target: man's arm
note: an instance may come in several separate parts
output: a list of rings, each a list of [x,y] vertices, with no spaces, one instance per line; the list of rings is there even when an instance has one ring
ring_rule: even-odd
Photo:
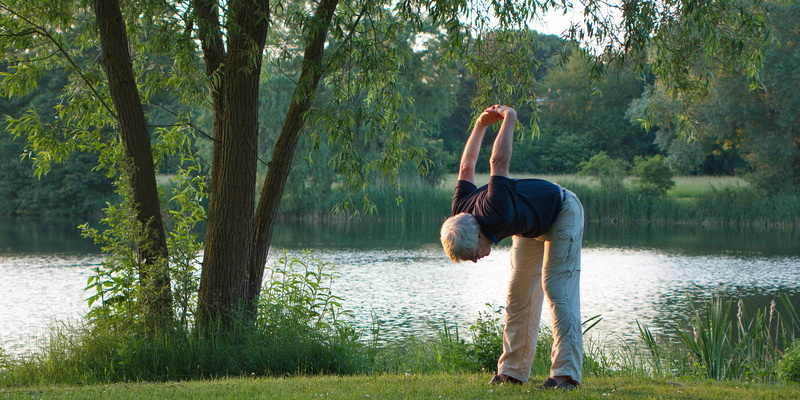
[[[491,110],[499,115],[503,120],[499,131],[494,143],[490,163],[492,176],[499,176],[510,177],[510,173],[509,169],[512,152],[513,139],[516,120],[516,113],[514,109],[506,106],[492,106]]]
[[[503,117],[492,109],[494,106],[485,110],[478,118],[475,125],[472,130],[463,151],[459,170],[458,179],[468,181],[474,183],[475,167],[484,135],[488,126],[498,121]]]

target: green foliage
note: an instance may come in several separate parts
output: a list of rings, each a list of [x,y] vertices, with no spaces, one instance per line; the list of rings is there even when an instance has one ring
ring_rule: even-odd
[[[433,373],[445,371],[451,373],[472,372],[495,373],[497,366],[497,362],[503,351],[503,323],[504,307],[497,307],[487,304],[491,310],[479,312],[477,320],[469,326],[470,338],[465,338],[460,334],[459,325],[444,321],[435,338],[424,339],[414,338],[396,343],[391,343],[384,348],[376,349],[373,370],[377,372],[402,373]],[[532,375],[548,376],[551,366],[551,351],[554,340],[550,328],[543,323],[539,328],[536,351],[532,364]],[[593,366],[599,363],[593,358],[599,354],[584,354],[585,370],[593,374],[597,373]],[[584,336],[600,320],[599,315],[584,321]]]
[[[129,171],[116,134],[117,118],[109,103],[109,88],[100,67],[96,32],[87,2],[55,2],[4,0],[0,3],[0,50],[5,57],[0,84],[0,96],[22,96],[33,93],[47,73],[65,70],[69,75],[57,103],[41,109],[31,106],[12,115],[7,130],[28,140],[25,152],[41,176],[76,150],[98,155],[98,165],[116,180],[123,203],[107,207],[107,231],[84,228],[112,254],[88,283],[96,306],[89,315],[97,324],[83,354],[70,344],[63,353],[52,351],[53,358],[66,358],[83,373],[95,373],[98,380],[158,379],[269,371],[318,372],[347,370],[330,342],[349,349],[354,336],[346,327],[336,324],[335,297],[312,286],[278,286],[277,297],[285,296],[290,308],[270,309],[262,326],[268,330],[280,323],[293,323],[291,333],[306,332],[307,326],[340,332],[336,340],[309,333],[313,341],[295,346],[292,334],[219,338],[220,342],[185,341],[146,342],[130,331],[118,330],[141,314],[134,301],[143,294],[138,279],[148,273],[135,252],[147,249],[147,237],[130,217],[136,208],[125,181]],[[542,77],[540,66],[551,61],[538,54],[540,38],[523,27],[541,12],[571,8],[569,4],[491,1],[485,8],[462,1],[436,1],[426,4],[365,1],[340,7],[335,13],[324,60],[324,87],[315,97],[312,88],[300,86],[298,93],[309,96],[315,107],[296,123],[308,123],[309,148],[326,154],[319,163],[336,171],[332,178],[312,167],[296,184],[297,194],[308,185],[327,185],[315,195],[323,199],[332,186],[343,190],[342,208],[356,209],[354,195],[358,193],[364,212],[376,209],[367,187],[382,179],[393,189],[406,162],[422,173],[432,171],[430,155],[449,151],[447,144],[422,137],[427,125],[433,127],[448,114],[442,110],[420,119],[409,94],[417,82],[437,82],[436,96],[447,106],[456,92],[447,90],[455,76],[405,78],[406,66],[418,60],[420,65],[463,56],[474,89],[463,90],[475,99],[471,109],[499,101],[525,110],[534,137],[538,131],[537,80]],[[204,73],[199,55],[198,9],[177,7],[168,2],[126,2],[123,9],[139,95],[145,104],[180,100],[181,106],[173,110],[158,103],[147,108],[167,112],[172,129],[153,129],[154,158],[165,166],[170,158],[189,157],[190,168],[181,171],[171,198],[170,266],[180,277],[173,291],[183,327],[189,326],[198,248],[194,228],[204,217],[205,181],[186,127],[201,131],[194,118],[208,116],[209,99],[225,81],[221,70]],[[584,5],[585,25],[569,31],[570,38],[589,47],[568,49],[596,58],[586,65],[567,65],[593,81],[611,70],[606,62],[632,60],[642,70],[646,60],[652,60],[651,70],[667,88],[686,92],[687,105],[706,90],[714,72],[703,63],[718,56],[726,67],[743,67],[752,78],[761,64],[765,17],[761,2],[668,3],[659,8],[649,3],[626,2],[623,12],[623,28],[606,23],[598,2],[590,1]],[[313,22],[302,4],[286,4],[271,9],[268,62],[279,65],[272,76],[283,74],[290,88],[301,66],[298,56]],[[599,149],[591,147],[600,142],[615,150],[614,140],[637,134],[629,125],[624,133],[612,124],[595,124],[603,128],[590,132],[595,144],[562,128],[553,143],[560,153],[545,165],[567,169]],[[583,166],[616,188],[622,185],[611,160],[592,159]],[[418,58],[411,44],[427,33],[443,41],[435,54]],[[235,37],[240,31],[231,14],[236,12],[235,1],[223,10],[224,36]],[[628,78],[616,98],[625,99],[642,87]],[[651,217],[654,202],[640,205],[633,218]],[[459,334],[445,331],[444,340],[460,350]],[[242,367],[231,354],[251,356],[257,362]],[[175,356],[178,368],[170,369],[160,362],[162,355]],[[299,313],[310,301],[315,301],[317,315]],[[261,54],[249,50],[237,55],[260,61]],[[787,143],[776,140],[767,142],[767,152]],[[278,360],[272,355],[278,348],[292,355]],[[322,271],[303,277],[324,279]],[[603,46],[619,39],[622,46]],[[566,94],[581,98],[575,89]],[[492,27],[493,15],[501,25]],[[276,111],[270,118],[282,120]]]
[[[642,324],[637,320],[636,322],[639,333],[639,337],[649,352],[650,360],[652,360],[652,373],[657,376],[661,376],[664,372],[663,365],[663,350],[655,336],[646,325]]]
[[[4,116],[3,125],[0,129],[0,215],[31,215],[96,217],[105,203],[114,199],[113,185],[103,172],[95,168],[97,164],[91,151],[77,150],[72,146],[54,145],[68,140],[64,137],[53,133],[51,128],[57,125],[57,121],[49,120],[38,114],[36,110],[46,110],[58,105],[58,93],[64,86],[68,77],[63,71],[54,71],[33,82],[34,86],[25,96],[19,96],[0,103],[0,115]],[[62,164],[50,165],[48,174],[44,174],[44,160],[37,159],[40,155],[29,146],[25,146],[19,136],[26,137],[29,133],[38,137],[42,143],[51,143],[59,149],[40,157],[62,160]],[[15,123],[15,115],[33,125]],[[22,112],[29,107],[27,114]]]
[[[638,155],[634,160],[634,165],[631,172],[639,179],[634,184],[634,190],[638,193],[648,196],[664,196],[668,190],[675,186],[673,179],[674,174],[667,164],[665,158],[660,155],[645,158]]]
[[[93,285],[106,291],[93,297],[102,302],[89,313],[94,319],[81,325],[60,327],[53,335],[47,347],[29,359],[8,361],[9,369],[1,381],[6,385],[27,385],[41,383],[95,383],[200,379],[235,376],[277,376],[326,373],[349,374],[368,370],[368,355],[358,333],[344,318],[348,313],[341,305],[341,298],[331,292],[333,281],[337,276],[332,265],[314,258],[307,252],[298,259],[285,254],[273,266],[262,296],[256,324],[239,326],[224,335],[201,336],[188,324],[162,335],[150,335],[136,322],[135,314],[127,310],[135,306],[128,297],[136,295],[129,290],[136,285],[122,285],[119,281],[133,272],[105,270],[105,274],[92,277]]]
[[[162,193],[169,217],[166,221],[169,272],[172,279],[171,292],[178,322],[186,329],[193,323],[192,315],[195,307],[199,278],[198,274],[199,258],[202,246],[198,225],[204,222],[206,217],[204,203],[207,197],[206,179],[203,175],[201,161],[191,149],[191,141],[179,131],[165,130],[160,132],[158,144],[156,150],[160,160],[167,155],[180,153],[182,158],[178,172],[166,190],[168,194]],[[124,180],[117,180],[117,189],[124,202],[118,205],[108,204],[104,211],[106,216],[100,222],[104,229],[97,229],[85,224],[80,227],[84,235],[100,245],[106,256],[100,266],[93,268],[93,275],[87,280],[88,302],[91,308],[88,314],[89,320],[115,324],[141,320],[140,298],[143,290],[139,278],[146,267],[138,256],[134,243],[141,243],[139,238],[143,233],[132,212],[131,196],[127,193],[128,187]]]
[[[262,290],[259,309],[258,326],[266,332],[273,332],[290,335],[286,338],[303,337],[308,333],[329,335],[337,333],[347,335],[355,341],[359,336],[343,318],[350,313],[341,306],[342,298],[333,294],[331,290],[333,282],[338,276],[332,265],[311,256],[311,252],[307,251],[299,258],[289,257],[286,252],[279,258],[274,266],[267,269],[265,285]]]
[[[169,251],[169,269],[172,282],[173,305],[180,325],[186,329],[192,324],[199,281],[200,254],[202,250],[202,240],[199,226],[206,222],[206,210],[204,206],[207,199],[207,183],[200,158],[194,152],[183,156],[178,172],[173,181],[174,187],[170,188],[171,194],[168,204],[169,217],[166,221],[167,227],[167,244]]]
[[[691,61],[685,73],[703,77],[693,95],[677,94],[666,88],[668,84],[661,75],[653,88],[646,91],[641,100],[634,102],[629,109],[629,117],[657,129],[657,145],[667,153],[670,166],[679,173],[693,173],[698,170],[708,174],[725,174],[749,172],[747,179],[753,186],[773,191],[793,191],[800,185],[798,134],[795,109],[800,108],[800,100],[795,78],[800,59],[796,44],[800,38],[795,28],[800,6],[794,2],[755,2],[754,7],[763,9],[755,14],[735,13],[735,19],[743,31],[735,32],[726,27],[714,41],[716,46],[743,46],[741,35],[751,29],[763,30],[765,42],[756,44],[761,50],[747,54],[738,61],[730,59],[731,53],[722,53],[724,61],[707,59]],[[720,8],[710,23],[733,11],[725,5]],[[751,62],[759,69],[740,68],[739,62]],[[699,37],[688,40],[699,42]]]
[[[479,312],[477,320],[470,328],[472,335],[472,341],[471,354],[482,371],[495,371],[499,356],[503,350],[503,325],[500,323],[503,316],[504,307],[492,307],[488,304],[486,305],[491,307],[491,311],[483,311]]]
[[[317,287],[322,276],[331,274],[331,265],[314,261],[306,254],[300,258],[277,262],[275,269],[294,268],[289,279],[279,278],[272,286],[274,295],[288,302],[282,307],[274,307],[274,301],[264,308],[260,325],[233,330],[230,336],[205,337],[180,330],[166,336],[145,337],[132,324],[60,327],[43,352],[24,360],[0,359],[6,366],[0,385],[8,387],[62,383],[75,384],[139,381],[161,381],[243,376],[285,376],[326,373],[344,374],[361,373],[385,373],[426,374],[476,372],[491,373],[502,350],[501,308],[485,312],[470,327],[472,341],[461,337],[458,325],[445,322],[434,338],[414,338],[380,347],[367,347],[349,325],[332,317],[344,312],[336,305],[327,311],[324,302],[332,305],[330,293]],[[609,347],[586,341],[584,368],[587,383],[598,376],[663,378],[692,377],[774,382],[779,371],[796,370],[796,346],[783,352],[785,345],[794,342],[800,322],[787,297],[781,297],[782,311],[775,304],[750,316],[740,301],[738,313],[730,313],[732,305],[712,296],[703,310],[694,307],[695,316],[687,325],[677,325],[675,333],[683,339],[674,342],[675,334],[655,335],[644,325],[639,325],[644,347],[622,343]],[[533,376],[548,376],[550,365],[549,354],[553,336],[544,325],[541,330],[532,372]],[[601,320],[594,316],[583,323],[585,334]],[[299,303],[312,306],[312,316],[300,315]],[[290,320],[292,315],[299,315],[302,321]],[[328,322],[318,322],[322,314]],[[783,371],[782,380],[789,378]]]
[[[366,186],[371,182],[396,181],[392,168],[400,168],[399,177],[425,172],[432,182],[455,168],[472,112],[484,105],[501,102],[518,106],[523,125],[542,126],[543,136],[516,144],[512,168],[518,171],[574,172],[577,165],[599,151],[630,162],[633,156],[653,154],[652,137],[634,126],[622,123],[621,110],[642,91],[641,76],[651,82],[650,75],[570,56],[577,53],[561,38],[525,30],[489,28],[485,10],[476,10],[472,21],[449,21],[448,37],[410,8],[398,5],[395,16],[380,11],[380,4],[367,2],[362,7],[339,11],[331,39],[331,71],[318,96],[318,104],[336,103],[331,112],[307,116],[311,119],[345,116],[335,130],[311,129],[301,142],[298,154],[311,157],[295,157],[293,176],[306,179],[289,179],[284,205],[289,212],[298,207],[320,207],[319,199],[327,199],[332,186],[349,188],[356,198],[342,198],[343,203],[362,211],[375,210]],[[211,126],[209,111],[201,105],[206,99],[205,82],[219,78],[203,76],[190,30],[178,28],[146,16],[171,14],[161,3],[146,2],[128,5],[123,10],[128,26],[145,105],[154,126],[178,123],[203,131]],[[82,132],[71,125],[78,120],[88,122],[100,108],[91,104],[107,94],[91,48],[97,42],[93,30],[58,29],[74,22],[62,16],[75,14],[82,24],[91,23],[85,9],[64,2],[54,25],[33,19],[44,40],[37,42],[36,35],[16,37],[7,47],[26,45],[45,53],[55,50],[60,55],[34,67],[21,65],[8,70],[6,93],[11,94],[27,93],[36,88],[38,78],[55,73],[71,73],[69,94],[61,99],[60,113],[69,118],[58,124],[36,123],[57,132],[39,136],[40,145],[30,144],[41,168],[47,168],[45,160],[62,158],[66,153],[44,143]],[[665,25],[665,36],[654,39],[641,33],[658,27],[645,21],[677,18],[686,28],[699,24],[697,8],[710,12],[714,19],[701,24],[704,29],[694,41],[718,50],[732,34],[743,36],[750,31],[758,33],[760,3],[737,11],[731,3],[711,8],[695,5],[691,13],[684,13],[676,3],[676,9],[625,9],[625,20],[641,32],[629,31],[628,49],[645,49],[648,41],[664,43],[673,32]],[[271,54],[265,66],[262,94],[260,154],[268,155],[280,128],[301,65],[290,51]],[[721,148],[672,139],[669,163],[677,171],[693,171],[700,152],[719,152]],[[508,27],[523,26],[526,16],[563,6],[558,4],[538,4],[534,8],[499,6]],[[571,30],[570,37],[583,44],[592,37],[606,41],[611,26],[596,23]],[[298,29],[274,28],[269,39],[274,48],[289,49],[299,46]],[[54,11],[42,12],[37,2],[7,2],[7,6],[18,14],[35,13],[45,21]],[[306,17],[294,7],[276,10],[275,20],[304,23]],[[446,15],[466,4],[435,7],[431,14],[438,24],[447,21]],[[726,18],[745,23],[744,30],[715,32]],[[587,21],[603,17],[603,8],[592,2],[587,4]],[[22,30],[25,24],[11,14],[7,26],[9,31]],[[587,79],[607,73],[609,79],[586,84]],[[377,139],[382,136],[400,140],[396,147]],[[40,120],[47,116],[46,108],[34,107]],[[760,44],[745,42],[743,52]],[[366,14],[381,16],[379,20],[363,18]],[[167,171],[176,164],[173,160],[164,164]],[[386,112],[368,110],[387,105]],[[19,125],[20,130],[35,132],[26,125]],[[381,46],[373,46],[373,38],[380,38]],[[474,42],[468,42],[465,35],[474,35]],[[730,172],[737,165],[728,165],[724,171]],[[661,69],[673,69],[669,64],[661,64]],[[476,30],[464,30],[469,22]],[[589,56],[590,49],[576,51]],[[670,115],[679,115],[680,105]],[[63,144],[76,145],[72,138]],[[209,141],[198,145],[208,149]],[[636,118],[646,119],[647,111]],[[210,149],[202,154],[210,159]]]
[[[589,221],[607,224],[653,224],[659,226],[681,223],[737,228],[792,228],[800,226],[796,211],[800,205],[800,196],[790,193],[771,194],[769,202],[765,200],[763,193],[748,186],[737,183],[735,179],[706,179],[701,177],[693,178],[693,185],[679,184],[662,197],[643,196],[624,180],[622,188],[611,185],[586,184],[569,177],[556,178],[563,185],[579,195],[584,206]],[[433,187],[423,183],[404,182],[396,188],[377,186],[370,197],[378,209],[375,214],[363,217],[402,224],[418,221],[442,220],[447,217],[452,199],[452,189],[448,187]],[[319,208],[298,209],[296,214],[289,214],[297,218],[320,218],[342,222],[346,216],[329,213],[330,208],[337,198],[336,194]],[[398,202],[398,195],[405,201]]]
[[[102,245],[101,249],[106,255],[101,265],[92,269],[93,274],[87,281],[86,291],[90,293],[87,300],[90,310],[87,316],[90,320],[96,320],[103,319],[120,323],[125,320],[136,321],[140,311],[137,306],[137,295],[141,289],[138,280],[141,267],[133,245],[137,232],[141,232],[137,225],[125,206],[109,205],[104,211],[106,215],[100,222],[108,228],[101,231],[86,224],[80,226],[83,236],[90,238],[96,243]]]
[[[655,337],[646,326],[639,325],[640,335],[649,353],[650,367],[648,371],[657,376],[692,375],[715,379],[725,379],[773,382],[780,375],[781,367],[780,356],[788,344],[794,342],[799,331],[796,311],[786,295],[780,298],[784,310],[779,310],[775,301],[764,310],[758,310],[752,315],[748,315],[745,304],[740,300],[737,305],[737,313],[732,313],[732,301],[726,301],[714,294],[710,300],[705,301],[701,310],[692,303],[693,316],[688,323],[680,323],[675,326],[675,332],[680,340],[675,344],[664,337]]]
[[[719,68],[727,70],[743,71],[749,79],[756,80],[764,61],[764,52],[772,40],[768,24],[768,3],[760,1],[753,2],[741,0],[709,3],[683,2],[674,9],[659,7],[652,3],[626,3],[623,12],[624,25],[631,28],[631,34],[626,40],[624,48],[632,51],[634,59],[650,62],[649,69],[671,97],[681,96],[683,103],[678,115],[682,118],[681,131],[692,133],[694,128],[689,107],[710,93]],[[648,32],[653,32],[653,36],[648,36]]]
[[[0,137],[0,214],[16,216],[78,216],[82,218],[96,218],[105,202],[114,200],[113,185],[104,173],[93,169],[96,161],[91,154],[84,152],[75,152],[62,164],[52,167],[49,173],[39,178],[35,176],[29,160],[18,160],[22,149],[8,137]]]
[[[579,162],[585,161],[598,152],[604,152],[613,158],[631,162],[635,155],[649,156],[654,153],[653,136],[638,126],[630,124],[624,116],[629,103],[641,96],[644,87],[642,77],[623,67],[613,67],[603,81],[588,85],[591,65],[579,57],[572,57],[562,66],[553,69],[541,80],[542,96],[540,100],[542,132],[555,137],[548,143],[537,144],[539,150],[536,158],[546,158],[542,161],[557,157],[571,157],[571,162],[560,165],[552,162],[543,169],[559,172],[574,172]]]
[[[713,141],[701,142],[698,137],[690,138],[682,134],[680,127],[685,119],[680,113],[680,101],[671,98],[665,94],[663,88],[648,84],[640,98],[632,100],[629,105],[626,114],[632,124],[640,125],[649,131],[655,132],[655,143],[661,152],[666,155],[666,161],[670,168],[678,174],[689,175],[698,171],[704,162],[709,163],[711,161],[707,154],[713,145]],[[732,173],[730,169],[719,170],[720,167],[710,167],[717,168],[714,173]]]
[[[598,179],[602,187],[612,189],[621,189],[627,167],[626,163],[621,160],[612,158],[606,152],[600,152],[587,161],[581,162],[578,166],[581,175],[592,176]]]
[[[778,377],[784,381],[795,382],[800,382],[800,341],[795,341],[793,345],[782,355],[781,359],[778,363]]]
[[[350,374],[363,371],[367,359],[363,345],[346,336],[293,337],[291,331],[279,333],[243,328],[226,337],[205,338],[192,333],[180,333],[159,337],[150,337],[133,326],[105,326],[63,328],[40,353],[23,360],[12,360],[0,381],[2,386],[21,386],[37,384],[93,384],[138,381],[181,381],[231,377],[276,376],[326,374]]]

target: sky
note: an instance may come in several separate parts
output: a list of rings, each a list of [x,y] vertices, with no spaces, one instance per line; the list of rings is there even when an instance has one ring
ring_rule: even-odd
[[[572,23],[576,23],[579,27],[583,27],[584,17],[584,8],[580,2],[577,2],[572,9],[568,10],[566,14],[561,10],[555,10],[548,13],[533,23],[531,27],[540,33],[551,34],[564,37],[566,32],[570,27]],[[610,17],[615,25],[620,23],[621,17],[621,11],[617,6],[613,6],[613,2],[609,2],[601,5],[598,11],[602,16],[601,18]],[[589,42],[582,44],[597,49],[602,49],[608,43],[595,43]]]
[[[541,33],[551,34],[561,36],[563,32],[567,30],[570,26],[572,21],[577,22],[581,22],[582,18],[579,11],[573,9],[565,15],[563,11],[561,10],[554,11],[547,14],[533,24],[533,29]]]

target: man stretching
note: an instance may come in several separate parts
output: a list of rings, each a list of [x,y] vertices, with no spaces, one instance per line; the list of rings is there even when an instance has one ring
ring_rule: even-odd
[[[508,289],[502,352],[497,365],[497,373],[489,383],[523,383],[528,381],[536,349],[543,299],[547,296],[551,311],[554,342],[551,353],[552,365],[549,378],[542,384],[542,388],[575,389],[581,382],[583,349],[580,304],[580,261],[584,221],[583,206],[574,193],[548,181],[536,179],[510,179],[509,172],[516,112],[508,106],[495,105],[483,111],[472,130],[463,152],[452,207],[452,215],[441,227],[441,241],[447,255],[455,262],[466,260],[476,262],[490,253],[492,244],[496,244],[505,237],[512,236],[511,273]],[[487,127],[500,121],[501,125],[493,146],[490,163],[491,175],[488,184],[479,188],[474,183],[476,161]]]

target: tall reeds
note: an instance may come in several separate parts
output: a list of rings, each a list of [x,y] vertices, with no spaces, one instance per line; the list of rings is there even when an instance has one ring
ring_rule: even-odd
[[[671,340],[667,337],[658,338],[644,325],[639,325],[640,337],[649,354],[650,369],[654,375],[693,375],[716,379],[775,381],[778,363],[784,350],[800,335],[800,327],[795,308],[786,295],[779,297],[783,310],[779,310],[778,303],[773,300],[769,306],[749,315],[743,300],[738,300],[736,313],[732,312],[733,302],[714,295],[700,307],[692,305],[692,317],[690,321],[676,324],[674,333],[679,340]]]
[[[723,186],[709,184],[705,190],[694,190],[689,194],[654,196],[643,195],[627,187],[604,187],[590,184],[577,180],[565,180],[559,183],[576,193],[583,203],[587,218],[593,222],[616,224],[647,224],[658,225],[681,224],[701,224],[707,226],[746,228],[789,228],[800,229],[800,194],[791,192],[771,193],[760,192],[748,186],[731,185]],[[370,189],[368,198],[374,206],[374,212],[362,216],[368,219],[417,221],[424,220],[442,220],[449,216],[453,192],[453,187],[442,187],[419,180],[401,181],[398,186],[378,185]],[[284,217],[307,218],[312,215],[316,218],[339,220],[349,219],[352,215],[345,212],[336,214],[331,211],[344,194],[340,193],[329,199],[310,203],[316,205],[293,210]],[[354,197],[362,197],[363,192]]]

